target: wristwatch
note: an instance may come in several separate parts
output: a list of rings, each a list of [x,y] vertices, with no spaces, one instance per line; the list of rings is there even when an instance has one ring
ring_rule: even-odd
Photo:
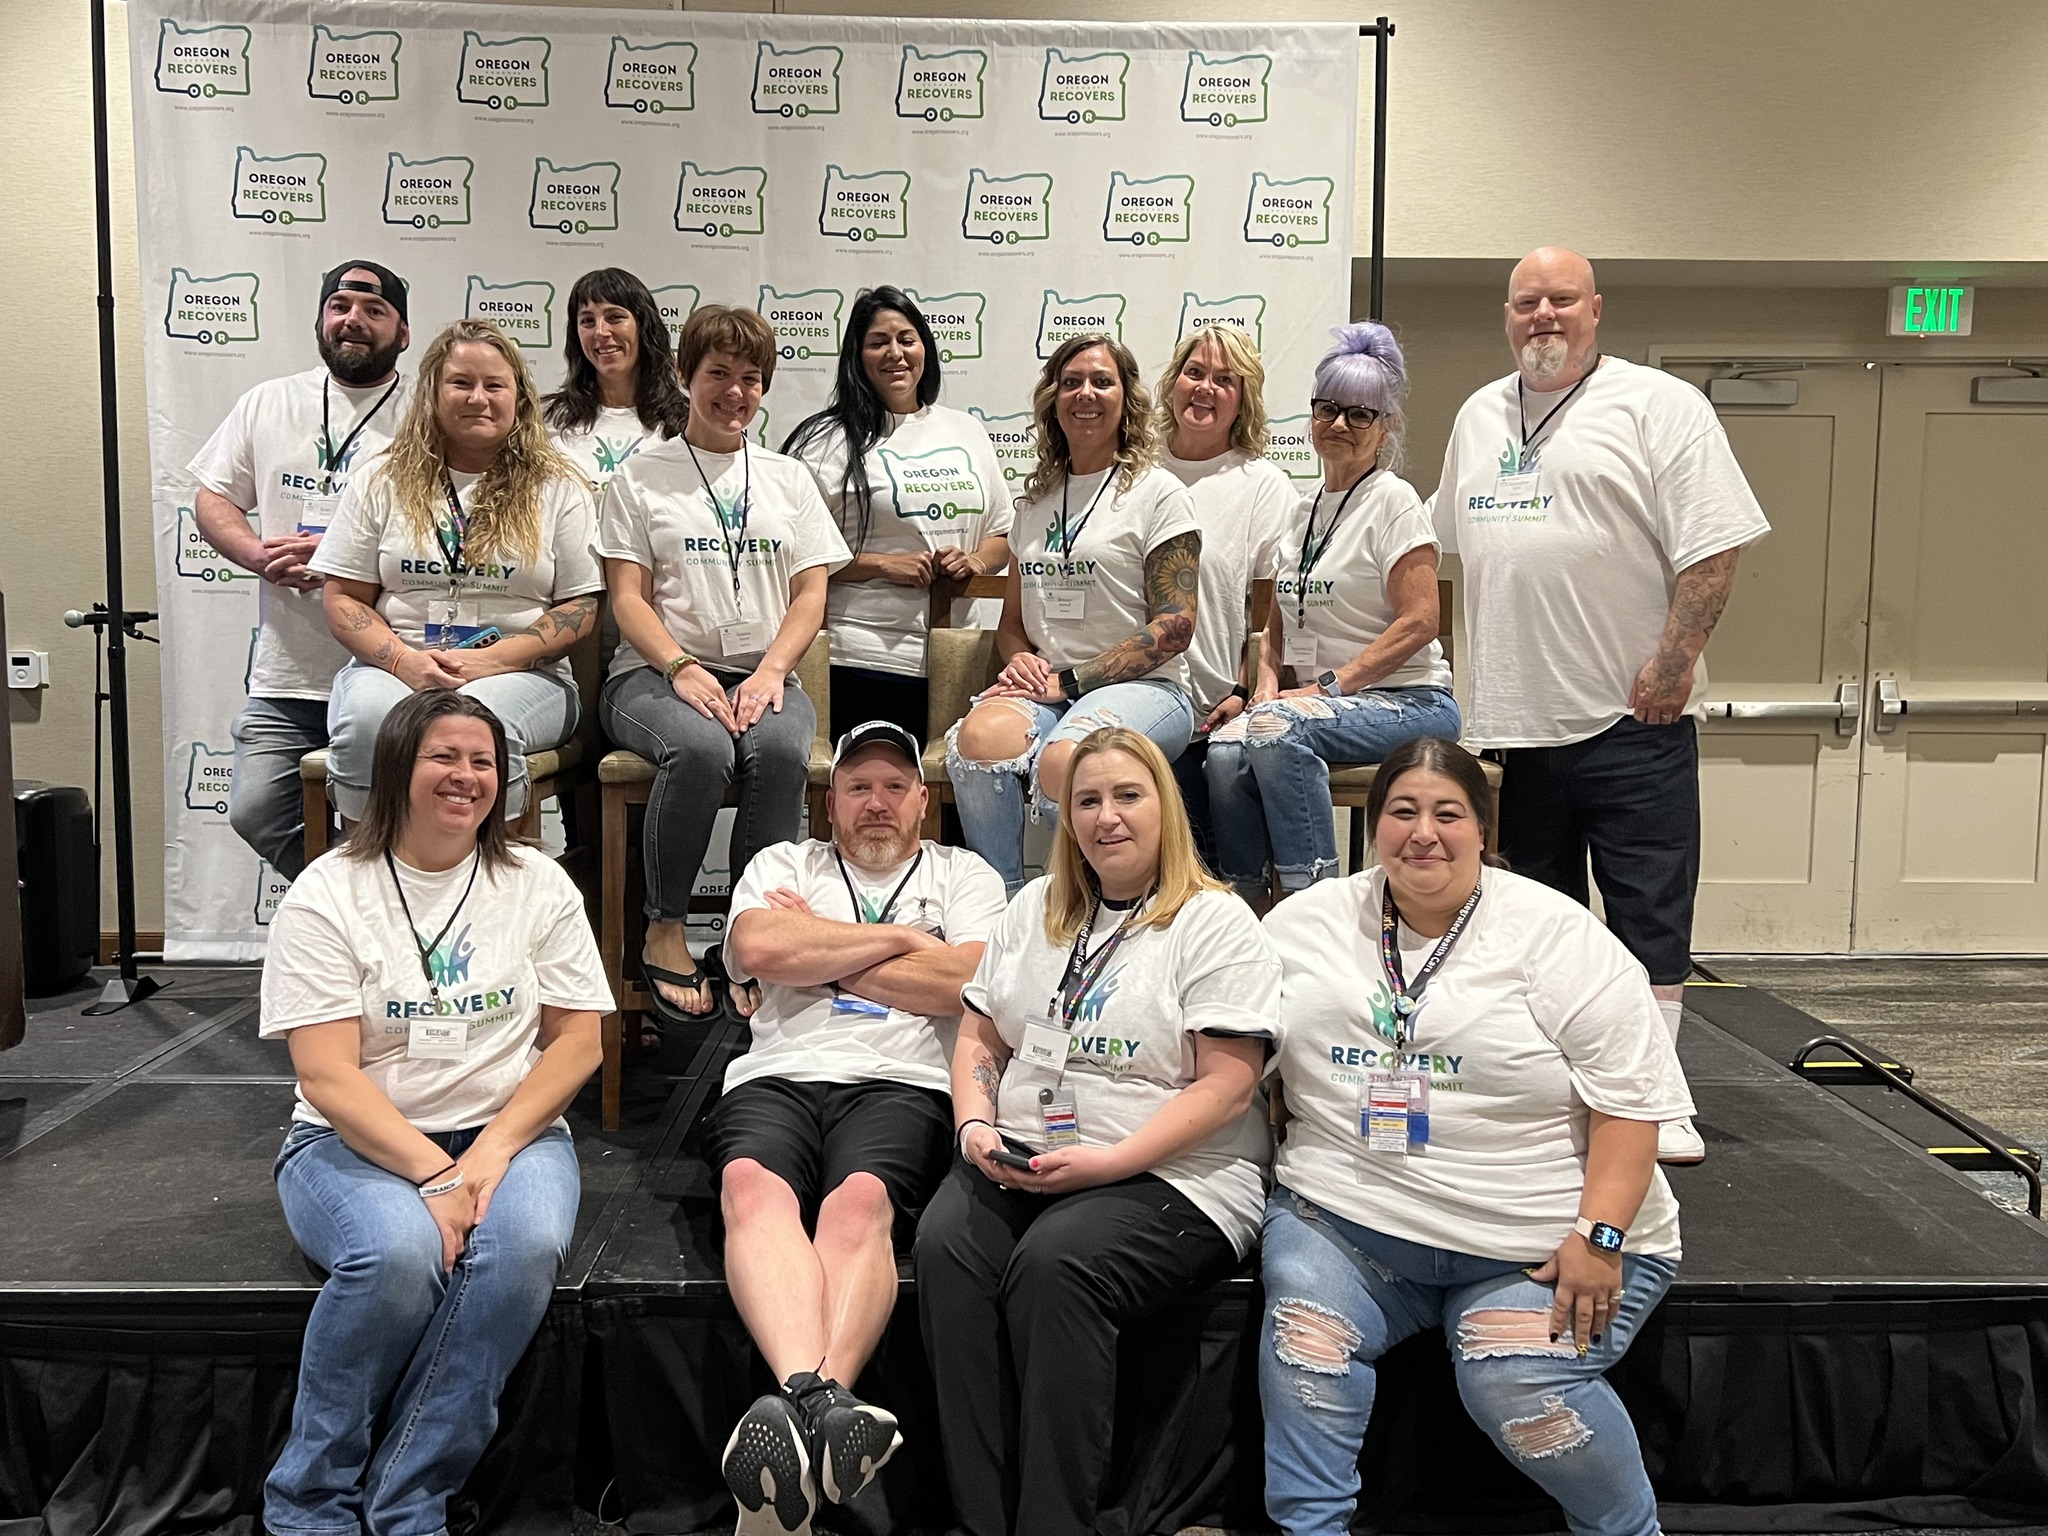
[[[1606,1253],[1619,1253],[1622,1249],[1627,1235],[1624,1230],[1608,1223],[1595,1221],[1589,1218],[1581,1217],[1575,1221],[1573,1230],[1583,1237],[1593,1248]]]
[[[1334,698],[1345,696],[1337,674],[1334,670],[1326,670],[1318,675],[1316,682],[1323,693],[1327,696]]]
[[[1064,698],[1070,701],[1076,701],[1083,695],[1076,669],[1070,667],[1060,670],[1056,675],[1056,681]]]

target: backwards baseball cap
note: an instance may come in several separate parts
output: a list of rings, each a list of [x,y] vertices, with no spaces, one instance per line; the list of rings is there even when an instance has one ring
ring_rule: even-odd
[[[891,747],[901,753],[913,770],[921,770],[922,750],[916,738],[908,731],[892,721],[877,719],[857,725],[844,734],[836,745],[830,767],[834,772],[845,760],[866,747],[878,745]]]
[[[402,322],[409,323],[407,284],[394,272],[377,262],[366,260],[349,260],[338,265],[323,275],[318,308],[323,311],[327,301],[336,291],[359,292],[380,297],[398,313]],[[373,279],[360,276],[364,272],[374,274]]]

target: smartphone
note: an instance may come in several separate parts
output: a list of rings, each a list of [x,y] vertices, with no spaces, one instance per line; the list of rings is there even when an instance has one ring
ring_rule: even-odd
[[[999,1146],[988,1153],[990,1160],[1000,1165],[1031,1172],[1032,1166],[1032,1155],[1015,1152],[1006,1146]]]
[[[502,637],[502,631],[496,626],[485,626],[472,636],[459,642],[455,648],[481,648],[490,646]]]

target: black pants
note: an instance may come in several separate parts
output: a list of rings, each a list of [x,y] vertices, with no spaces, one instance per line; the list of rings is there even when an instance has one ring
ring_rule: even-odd
[[[959,1524],[971,1536],[1091,1536],[1111,1453],[1119,1331],[1179,1298],[1205,1289],[1227,1276],[1238,1262],[1228,1238],[1186,1196],[1153,1174],[1053,1198],[1003,1189],[959,1158],[925,1213],[915,1243],[919,1311],[939,1407],[944,1455]]]
[[[1173,762],[1173,772],[1182,796],[1198,853],[1207,869],[1214,874],[1219,867],[1214,837],[1208,781],[1205,767],[1208,739],[1198,735]]]
[[[890,720],[908,730],[920,744],[927,746],[929,685],[927,679],[869,669],[835,665],[831,669],[831,701],[829,730],[834,743],[854,726],[876,719]]]
[[[1560,747],[1506,750],[1500,805],[1500,850],[1512,869],[1587,904],[1588,853],[1610,929],[1646,969],[1652,985],[1680,985],[1691,971],[1691,930],[1700,863],[1700,815],[1696,726],[1691,718],[1658,727],[1626,717],[1588,740]]]

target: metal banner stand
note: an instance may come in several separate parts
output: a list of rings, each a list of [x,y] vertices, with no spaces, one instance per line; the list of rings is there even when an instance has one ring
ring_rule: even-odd
[[[1388,17],[1380,16],[1373,24],[1360,26],[1358,35],[1375,39],[1374,113],[1369,296],[1368,319],[1382,320],[1384,311],[1385,205],[1389,64],[1389,46],[1396,29]]]

